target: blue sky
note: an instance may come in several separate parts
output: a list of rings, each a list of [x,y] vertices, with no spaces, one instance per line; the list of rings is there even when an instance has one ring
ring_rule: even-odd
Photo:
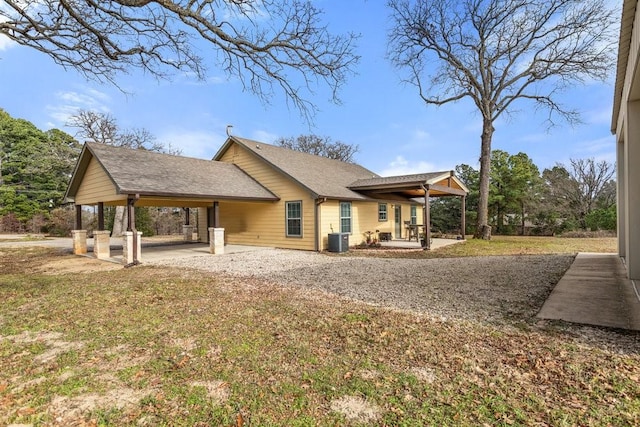
[[[233,134],[269,143],[278,138],[312,133],[359,146],[355,159],[360,164],[381,175],[393,175],[453,169],[458,164],[465,163],[479,168],[481,119],[470,102],[464,101],[439,107],[427,106],[420,99],[415,87],[402,84],[400,72],[392,67],[385,57],[388,13],[382,1],[352,0],[347,1],[319,0],[332,31],[361,33],[357,51],[361,58],[356,75],[351,77],[340,93],[342,105],[328,103],[328,95],[320,90],[313,100],[320,109],[311,128],[296,111],[288,108],[282,95],[274,97],[268,106],[253,95],[243,91],[240,83],[211,68],[207,82],[200,82],[184,76],[175,77],[172,81],[162,81],[137,73],[119,77],[118,81],[127,94],[112,86],[87,81],[75,71],[61,68],[45,55],[0,39],[0,107],[14,117],[29,120],[42,129],[58,128],[74,135],[75,129],[65,127],[68,118],[80,109],[111,113],[122,128],[146,128],[160,141],[181,149],[183,155],[211,159],[226,139],[225,129],[228,124],[233,125]],[[536,113],[531,104],[521,103],[515,115],[501,118],[495,125],[493,148],[513,153],[526,152],[541,170],[579,157],[615,162],[615,140],[610,131],[615,68],[607,83],[592,82],[565,93],[559,99],[564,105],[581,110],[584,124],[574,127],[564,123],[547,130],[544,113]]]

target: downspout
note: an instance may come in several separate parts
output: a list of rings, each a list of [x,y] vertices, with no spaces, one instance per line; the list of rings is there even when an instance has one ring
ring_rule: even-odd
[[[314,249],[316,252],[320,252],[320,241],[321,237],[320,235],[321,229],[320,220],[321,222],[320,205],[327,201],[327,197],[319,198],[319,197],[315,199],[314,213],[315,221],[315,228]]]

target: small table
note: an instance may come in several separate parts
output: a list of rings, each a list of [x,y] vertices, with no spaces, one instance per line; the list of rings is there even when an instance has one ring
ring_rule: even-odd
[[[414,237],[417,243],[418,241],[419,243],[419,234],[420,228],[424,226],[421,224],[406,224],[408,239],[410,242]]]

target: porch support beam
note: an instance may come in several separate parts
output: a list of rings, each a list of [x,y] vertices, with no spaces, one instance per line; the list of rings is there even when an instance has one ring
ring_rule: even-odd
[[[430,186],[422,186],[425,193],[424,196],[423,222],[424,226],[424,243],[423,250],[430,250],[431,242],[430,217],[429,194],[430,190]]]
[[[193,241],[193,231],[194,227],[190,224],[190,208],[186,207],[188,208],[183,208],[183,209],[185,213],[185,218],[183,228],[183,234],[184,240],[185,242],[189,242]]]
[[[462,240],[465,240],[466,228],[466,196],[461,196],[461,234]]]
[[[428,185],[429,189],[437,192],[441,192],[457,196],[465,196],[466,194],[465,190],[444,186],[436,184]]]
[[[98,206],[98,231],[104,231],[104,203],[99,201]]]
[[[214,228],[219,228],[220,226],[219,201],[215,201],[214,200],[212,214],[213,212],[213,219],[212,224]]]
[[[82,228],[82,205],[75,205],[75,229],[77,230],[81,230]]]

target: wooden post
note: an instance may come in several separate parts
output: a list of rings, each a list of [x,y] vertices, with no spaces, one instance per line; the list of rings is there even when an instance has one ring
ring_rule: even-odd
[[[424,186],[425,193],[424,200],[425,204],[423,212],[424,236],[425,243],[424,250],[430,250],[431,242],[430,217],[429,194],[429,186]]]
[[[461,196],[461,230],[462,240],[465,240],[466,228],[466,196]]]
[[[99,201],[98,206],[98,231],[104,231],[104,203]]]
[[[133,198],[128,198],[127,203],[127,231],[134,231],[135,227],[134,208],[135,199]]]
[[[218,228],[220,227],[219,208],[219,202],[215,201],[213,204],[213,226],[214,228]]]
[[[80,205],[75,205],[76,210],[75,227],[76,230],[81,230],[82,228],[82,206]]]

